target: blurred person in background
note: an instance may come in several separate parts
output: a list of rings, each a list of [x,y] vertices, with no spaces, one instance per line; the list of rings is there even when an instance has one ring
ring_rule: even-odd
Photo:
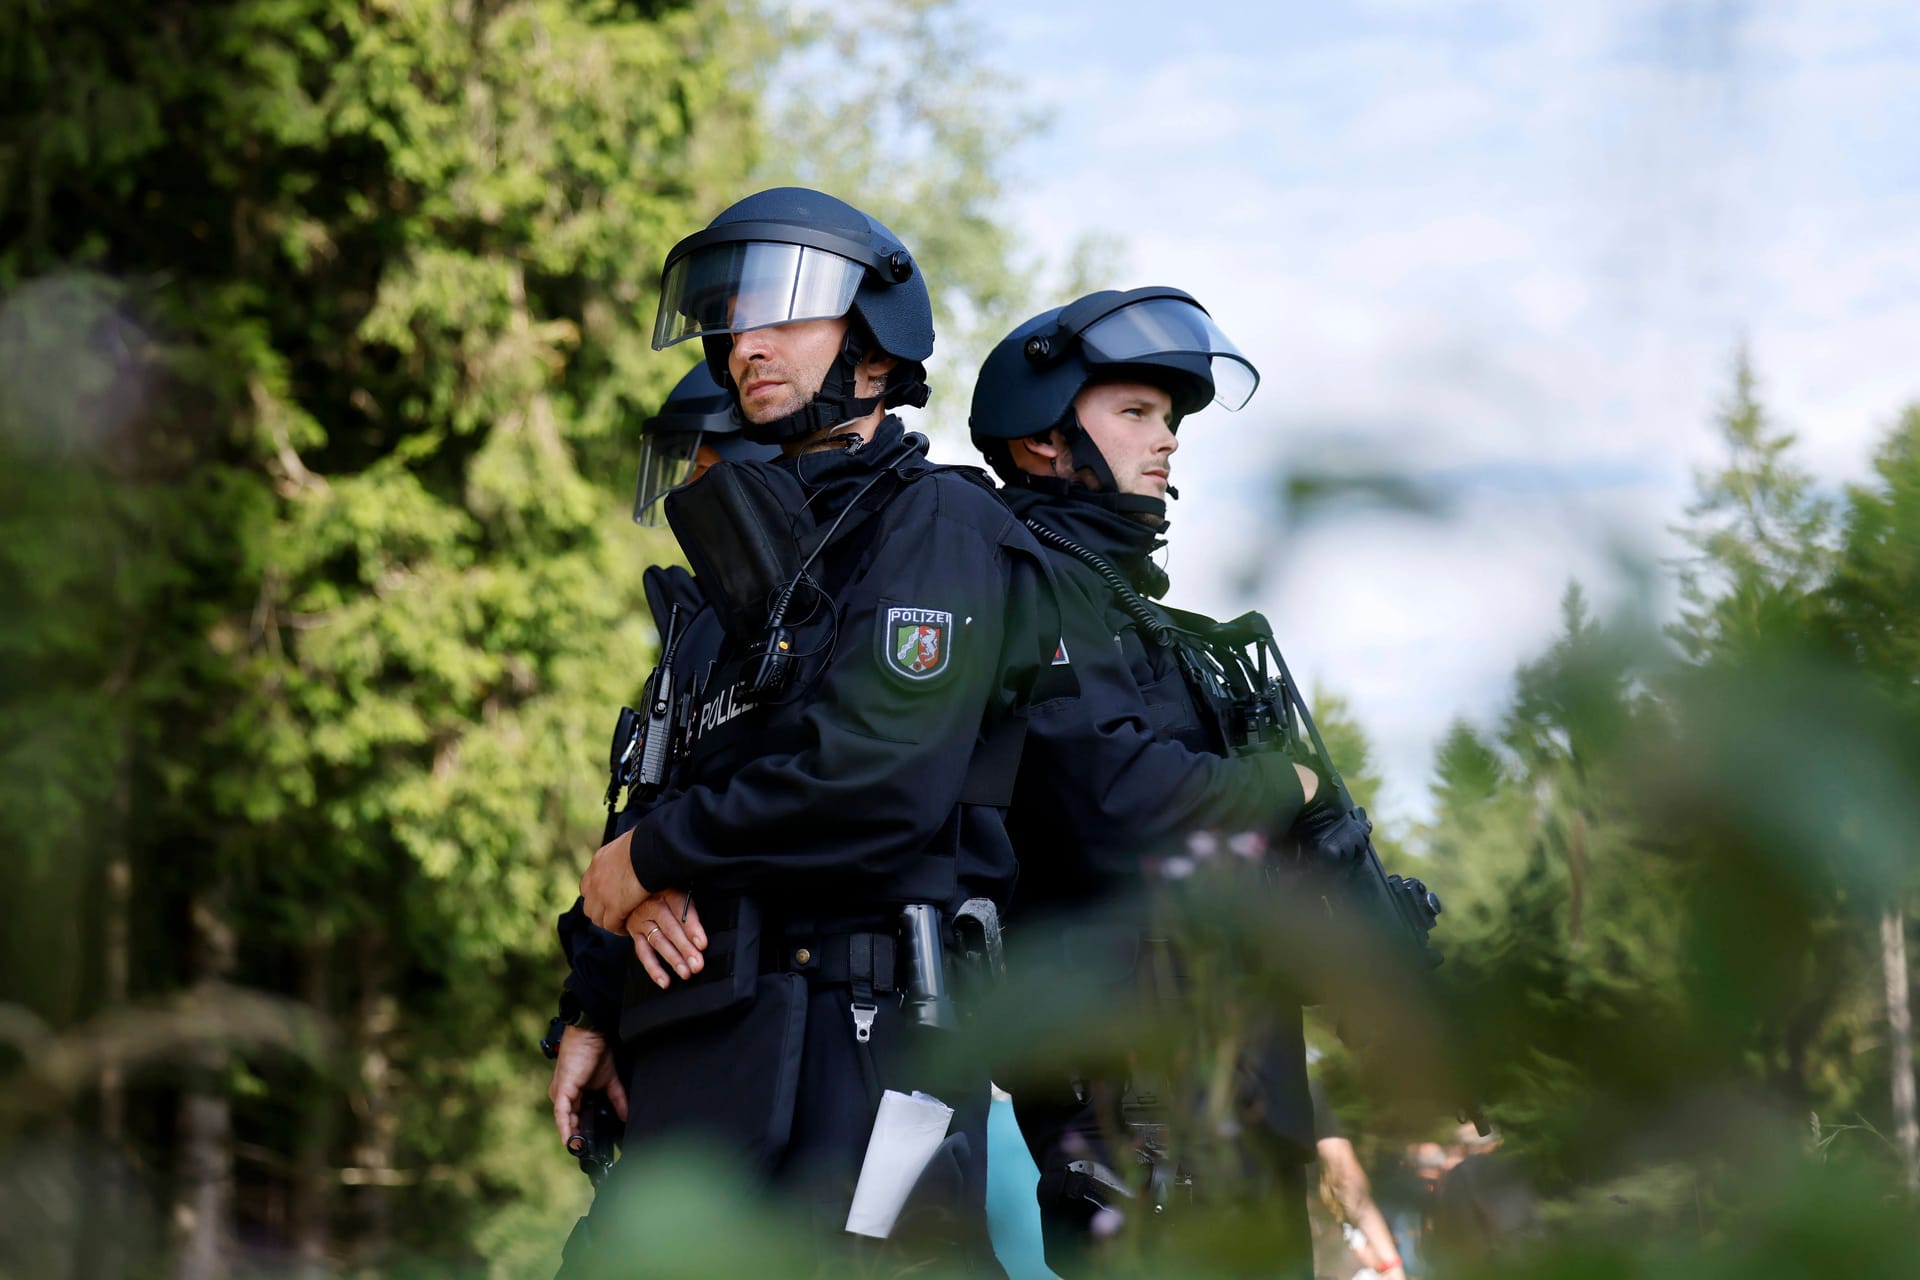
[[[1382,1212],[1374,1200],[1370,1183],[1351,1140],[1347,1137],[1317,1077],[1310,1079],[1322,1200],[1329,1201],[1339,1216],[1343,1243],[1364,1270],[1393,1280],[1405,1280],[1406,1273],[1396,1243]],[[1340,1279],[1345,1280],[1355,1272],[1348,1269]]]
[[[1419,1280],[1432,1274],[1428,1250],[1430,1223],[1439,1183],[1447,1168],[1447,1154],[1438,1142],[1406,1143],[1397,1162],[1376,1184],[1374,1195],[1398,1247],[1404,1271],[1413,1280]]]
[[[1498,1131],[1480,1136],[1471,1125],[1461,1125],[1456,1146],[1461,1155],[1440,1177],[1432,1209],[1429,1252],[1440,1274],[1472,1276],[1499,1255],[1538,1238],[1542,1229],[1539,1197],[1526,1174],[1512,1156],[1501,1152],[1502,1138]]]

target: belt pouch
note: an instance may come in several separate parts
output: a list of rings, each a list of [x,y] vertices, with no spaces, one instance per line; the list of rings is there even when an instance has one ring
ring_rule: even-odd
[[[701,913],[709,941],[702,970],[686,980],[675,977],[665,990],[656,986],[636,960],[629,956],[619,1032],[624,1041],[689,1020],[715,1014],[747,1003],[755,999],[761,940],[761,917],[755,900],[741,896],[714,913],[718,920]]]
[[[796,973],[757,975],[747,971],[755,990],[749,1003],[678,1024],[639,1047],[629,1087],[628,1150],[655,1138],[680,1136],[765,1174],[785,1150],[790,1136],[803,1052],[808,996],[806,980]]]

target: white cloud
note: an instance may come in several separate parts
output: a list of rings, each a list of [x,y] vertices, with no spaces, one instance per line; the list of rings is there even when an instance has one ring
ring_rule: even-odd
[[[1709,419],[1726,392],[1734,344],[1750,339],[1771,409],[1803,435],[1802,459],[1828,482],[1861,477],[1874,441],[1903,403],[1920,398],[1920,157],[1920,12],[1909,3],[1688,7],[1647,0],[1542,6],[1513,0],[1448,9],[1402,0],[1349,5],[1214,6],[1178,25],[1145,3],[1054,5],[1043,20],[1009,0],[980,0],[1004,61],[1054,124],[1017,162],[1029,181],[1015,212],[1033,247],[1059,258],[1086,232],[1118,234],[1129,247],[1128,284],[1169,283],[1192,289],[1264,371],[1262,392],[1237,421],[1215,411],[1192,422],[1177,463],[1176,603],[1232,612],[1241,553],[1274,534],[1260,499],[1305,447],[1342,439],[1377,465],[1527,477],[1558,492],[1517,493],[1483,481],[1449,525],[1357,518],[1313,530],[1271,553],[1287,569],[1262,598],[1305,624],[1277,621],[1307,668],[1350,695],[1388,760],[1394,804],[1419,808],[1429,745],[1453,714],[1487,715],[1514,667],[1552,635],[1566,577],[1618,581],[1600,530],[1634,529],[1658,548],[1685,501],[1690,470],[1718,459]],[[1315,585],[1331,565],[1341,604],[1322,617]],[[1579,493],[1585,475],[1629,479]]]

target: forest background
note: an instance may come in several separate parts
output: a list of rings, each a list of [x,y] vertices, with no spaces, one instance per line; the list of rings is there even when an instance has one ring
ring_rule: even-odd
[[[599,829],[601,743],[653,659],[638,570],[674,549],[625,521],[635,428],[687,363],[647,349],[657,266],[669,245],[747,188],[793,179],[850,193],[905,235],[936,282],[950,409],[982,344],[1039,303],[1104,282],[1111,253],[1095,244],[1054,263],[1023,255],[1004,216],[1004,145],[1033,123],[974,55],[958,7],[943,0],[806,11],[744,1],[254,0],[226,4],[47,1],[0,13],[0,694],[0,807],[10,832],[0,885],[0,1263],[10,1275],[546,1274],[585,1187],[553,1142],[536,1052],[558,978],[551,929]],[[1468,1002],[1480,1088],[1554,1207],[1551,1238],[1501,1264],[1517,1274],[1798,1274],[1842,1256],[1857,1274],[1904,1274],[1919,1178],[1906,991],[1920,758],[1920,407],[1891,418],[1870,481],[1837,498],[1809,485],[1743,357],[1730,361],[1722,466],[1701,475],[1683,562],[1648,566],[1645,599],[1603,618],[1569,585],[1561,637],[1520,671],[1494,730],[1458,725],[1437,753],[1430,823],[1387,825],[1383,853],[1444,889],[1448,971]],[[1390,1105],[1330,1038],[1328,1077],[1375,1142],[1420,1135],[1446,1118]],[[688,1205],[661,1265],[761,1244]],[[1373,793],[1364,732],[1326,696],[1322,710],[1363,801]],[[1292,478],[1297,519],[1342,507],[1353,494],[1304,472]],[[1677,620],[1653,612],[1663,574],[1687,602]],[[1364,499],[1419,503],[1374,476]]]

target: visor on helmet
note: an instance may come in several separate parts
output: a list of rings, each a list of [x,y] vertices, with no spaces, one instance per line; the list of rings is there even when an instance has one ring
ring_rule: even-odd
[[[1079,337],[1089,363],[1144,363],[1154,356],[1186,354],[1207,357],[1214,385],[1214,399],[1230,411],[1241,409],[1253,395],[1259,380],[1258,371],[1199,306],[1183,299],[1162,297],[1129,304],[1089,324]]]
[[[792,322],[840,317],[849,311],[867,268],[864,264],[819,247],[767,241],[733,240],[704,245],[669,260],[665,270],[652,344],[658,350],[695,336],[740,332]]]
[[[690,479],[697,457],[703,433],[696,431],[691,433],[671,432],[648,433],[642,441],[633,516],[634,522],[649,528],[661,527],[666,523],[662,501],[667,494]]]

